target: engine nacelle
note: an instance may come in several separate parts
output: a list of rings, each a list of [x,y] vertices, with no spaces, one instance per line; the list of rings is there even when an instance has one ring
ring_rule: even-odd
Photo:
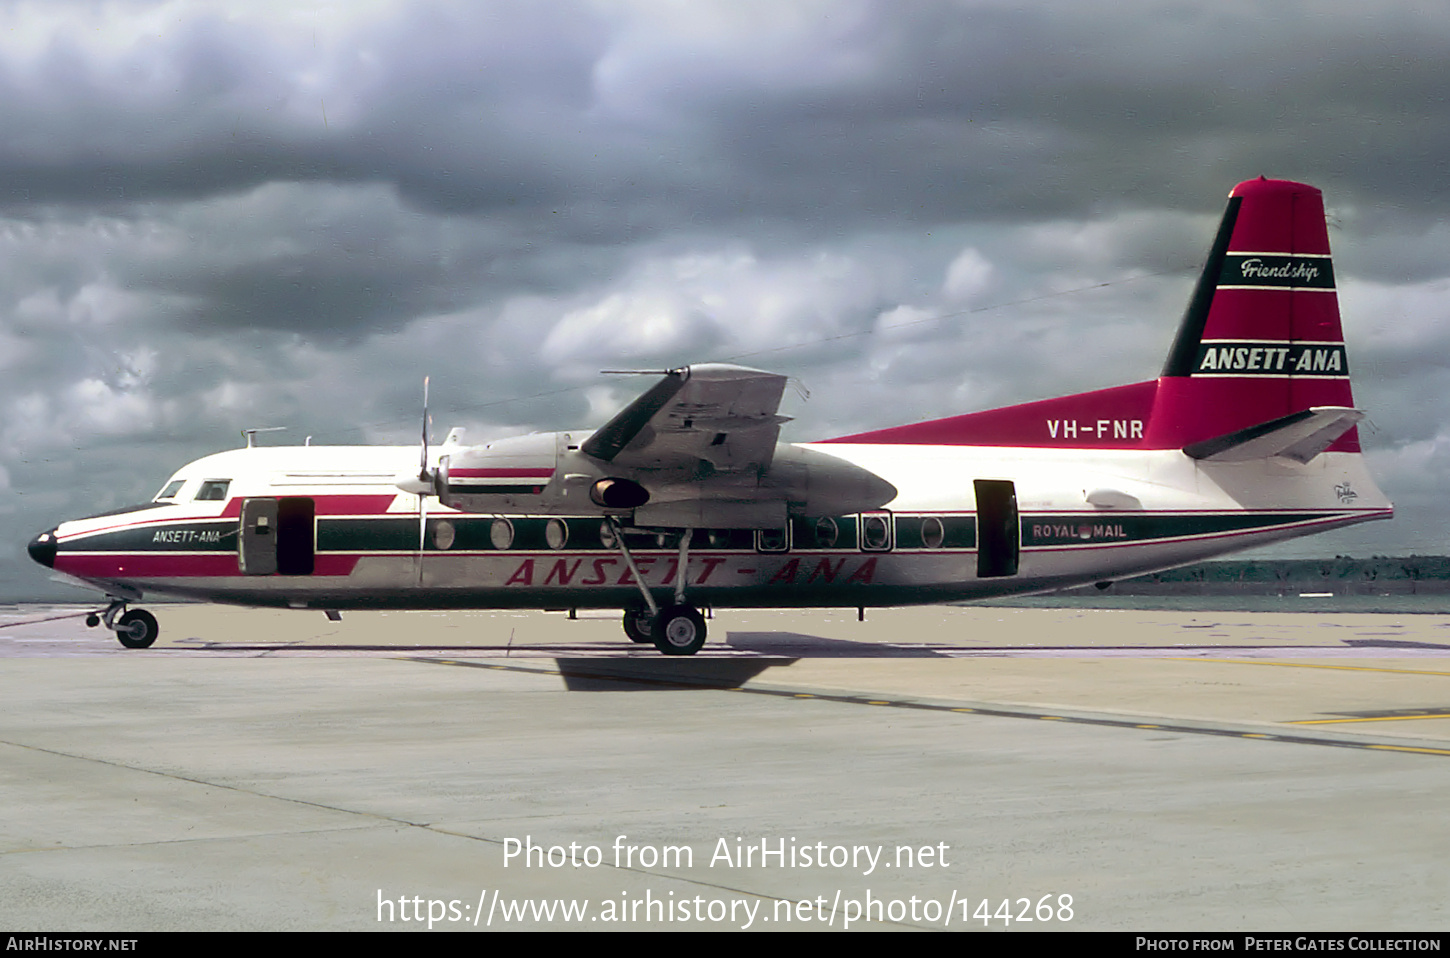
[[[505,438],[481,446],[471,447],[442,456],[434,472],[433,490],[443,505],[468,512],[529,514],[550,511],[545,507],[551,483],[556,485],[561,434],[549,433]]]

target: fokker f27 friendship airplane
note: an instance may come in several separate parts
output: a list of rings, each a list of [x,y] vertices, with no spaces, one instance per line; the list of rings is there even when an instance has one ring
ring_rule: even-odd
[[[778,442],[783,376],[729,364],[693,365],[671,371],[598,430],[528,435],[475,446],[413,447],[250,447],[205,457],[180,469],[150,504],[62,523],[29,543],[33,559],[111,598],[96,615],[128,647],[147,647],[158,635],[154,616],[126,606],[150,593],[248,605],[327,610],[453,608],[620,608],[628,637],[677,656],[695,653],[706,639],[702,607],[860,607],[902,605],[1046,591],[1130,576],[1393,514],[1362,460],[1320,192],[1305,184],[1259,178],[1236,186],[1162,373],[1157,380],[804,444]]]

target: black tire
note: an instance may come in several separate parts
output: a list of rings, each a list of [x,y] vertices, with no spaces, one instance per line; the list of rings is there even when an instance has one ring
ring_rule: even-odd
[[[654,642],[652,628],[653,618],[648,609],[626,609],[623,614],[623,629],[630,640],[635,643],[649,644]]]
[[[652,640],[659,651],[666,655],[693,655],[704,645],[706,638],[706,625],[703,617],[699,611],[689,605],[675,605],[661,610],[654,623]]]
[[[145,610],[135,609],[124,613],[117,622],[116,635],[121,644],[127,648],[135,649],[148,648],[154,643],[159,633],[159,629],[156,618]]]

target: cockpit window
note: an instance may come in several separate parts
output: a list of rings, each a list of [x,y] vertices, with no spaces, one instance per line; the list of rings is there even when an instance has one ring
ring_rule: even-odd
[[[174,498],[184,484],[184,480],[178,479],[172,481],[165,486],[163,490],[154,497],[156,501],[169,500]]]
[[[226,479],[223,480],[207,480],[202,483],[195,497],[195,501],[224,501],[227,496],[230,480]]]

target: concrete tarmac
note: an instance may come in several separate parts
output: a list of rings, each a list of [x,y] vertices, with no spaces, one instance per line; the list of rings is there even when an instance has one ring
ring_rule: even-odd
[[[870,611],[862,624],[852,610],[719,612],[701,656],[670,660],[624,639],[617,616],[531,613],[349,613],[337,624],[316,613],[153,605],[163,636],[152,650],[127,651],[69,607],[0,608],[0,897],[7,926],[41,931],[211,929],[469,930],[544,928],[1315,931],[1445,931],[1450,920],[1440,807],[1450,788],[1450,615],[1202,613],[962,607]]]

